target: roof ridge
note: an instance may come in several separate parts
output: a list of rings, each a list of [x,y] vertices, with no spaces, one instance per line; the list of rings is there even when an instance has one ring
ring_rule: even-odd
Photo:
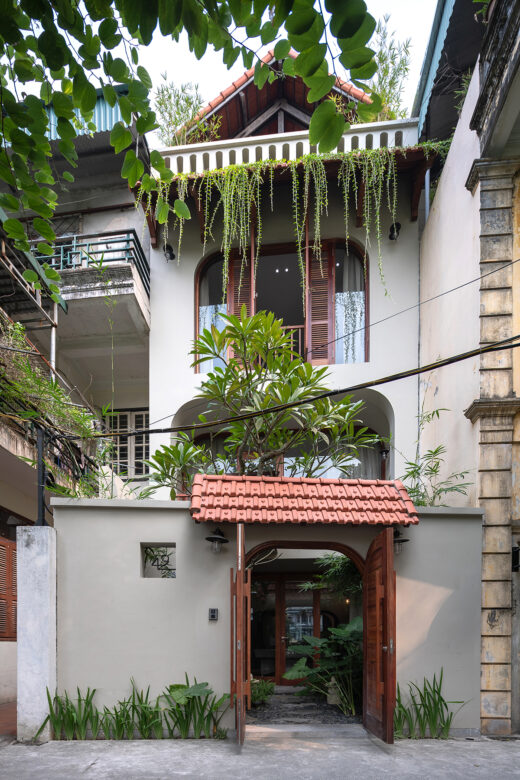
[[[238,92],[254,75],[255,65],[247,70],[227,87],[220,92],[216,97],[209,101],[207,105],[200,109],[192,122],[197,122],[213,111],[226,100],[235,92]],[[371,102],[369,97],[364,91],[341,79],[336,74],[336,80],[334,86],[357,100],[367,103]],[[269,49],[265,55],[258,60],[264,64],[268,65],[277,60],[274,53],[274,49]],[[294,59],[298,56],[297,52],[291,49],[288,55]]]

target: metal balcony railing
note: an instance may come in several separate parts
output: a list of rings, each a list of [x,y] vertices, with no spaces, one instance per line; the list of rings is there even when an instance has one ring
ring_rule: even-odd
[[[101,263],[103,267],[115,263],[128,263],[135,266],[148,296],[150,292],[150,266],[135,230],[131,229],[123,232],[111,231],[93,234],[75,235],[56,239],[54,246],[55,254],[41,258],[54,268],[60,271],[91,267]],[[32,242],[35,246],[38,242]]]
[[[299,131],[292,133],[286,133],[238,138],[180,146],[161,152],[167,166],[175,173],[191,173],[200,174],[206,171],[222,168],[235,164],[244,164],[267,160],[280,160],[293,161],[304,155],[318,151],[309,142],[308,131]],[[347,152],[356,150],[414,146],[418,143],[417,119],[407,119],[354,125],[342,136],[338,148],[338,152]]]

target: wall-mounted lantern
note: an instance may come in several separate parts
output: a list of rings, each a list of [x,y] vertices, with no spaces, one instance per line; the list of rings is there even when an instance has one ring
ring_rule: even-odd
[[[172,261],[175,259],[175,254],[173,249],[171,245],[170,244],[166,244],[164,248],[164,254],[167,262]]]
[[[213,533],[206,537],[206,541],[210,542],[212,546],[212,550],[214,553],[218,553],[221,551],[222,545],[228,543],[229,541],[224,535],[222,531],[217,528]]]
[[[389,240],[394,241],[398,239],[400,232],[401,227],[401,223],[397,222],[394,222],[390,227],[389,236]]]
[[[394,554],[399,555],[402,551],[404,544],[410,541],[410,540],[402,536],[402,533],[399,528],[394,528],[394,540],[393,538]]]

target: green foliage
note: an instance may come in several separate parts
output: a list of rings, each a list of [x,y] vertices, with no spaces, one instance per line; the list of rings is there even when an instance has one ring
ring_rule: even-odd
[[[227,704],[229,703],[229,695],[225,694],[218,699],[206,682],[200,684],[194,677],[194,682],[191,686],[187,674],[185,684],[176,684],[168,686],[161,696],[167,704],[164,714],[169,736],[173,737],[178,735],[182,738],[186,738],[192,733],[193,737],[197,739],[203,737],[210,738],[216,735]]]
[[[17,420],[31,420],[49,425],[63,433],[88,438],[92,433],[98,422],[96,417],[86,408],[73,403],[69,394],[53,374],[49,375],[49,371],[43,362],[35,360],[31,353],[33,348],[26,338],[24,326],[20,323],[14,323],[0,312],[0,354],[2,345],[9,348],[10,360],[0,365],[1,408],[6,412],[8,407]]]
[[[240,315],[221,316],[225,325],[220,333],[215,327],[202,333],[193,346],[194,366],[219,359],[223,365],[214,369],[203,379],[198,397],[204,399],[207,412],[199,417],[202,423],[229,417],[230,421],[219,426],[218,435],[224,445],[217,455],[211,442],[197,443],[193,441],[195,431],[179,435],[174,444],[161,447],[149,462],[151,487],[140,495],[148,495],[164,485],[169,488],[171,497],[189,492],[194,473],[229,473],[259,475],[276,473],[278,460],[289,453],[291,460],[285,463],[285,472],[291,476],[321,477],[332,467],[347,475],[357,460],[358,448],[374,445],[379,439],[359,425],[358,415],[363,405],[347,396],[338,401],[328,398],[313,399],[326,390],[327,368],[313,367],[292,350],[291,333],[283,330],[282,323],[272,313],[260,312],[249,318],[244,305]],[[244,412],[260,413],[253,419],[234,419]],[[269,408],[292,404],[269,414]]]
[[[361,576],[357,568],[350,558],[336,553],[328,553],[316,559],[316,563],[324,572],[315,575],[313,581],[303,582],[300,589],[304,591],[326,589],[339,596],[344,597],[353,594],[362,592],[362,581]]]
[[[300,680],[311,692],[326,696],[332,688],[337,690],[340,710],[346,715],[355,715],[361,701],[363,645],[363,627],[361,618],[357,617],[347,624],[328,629],[328,636],[320,638],[309,636],[303,638],[303,644],[292,646],[292,650],[302,656],[284,676],[286,680]]]
[[[416,446],[415,460],[406,461],[406,470],[401,479],[405,485],[411,499],[416,506],[435,506],[440,504],[441,499],[450,494],[455,493],[466,495],[468,487],[473,483],[464,481],[469,471],[454,472],[442,478],[442,470],[444,462],[444,456],[447,451],[445,445],[440,445],[421,454],[420,447],[421,436],[426,425],[439,418],[441,412],[450,410],[442,409],[436,409],[431,412],[422,411],[418,417],[419,425],[419,435]]]
[[[2,5],[2,28],[0,34],[0,98],[2,113],[0,156],[0,179],[10,190],[19,192],[22,206],[49,221],[58,203],[58,193],[50,188],[66,189],[66,177],[58,175],[50,162],[51,148],[48,140],[49,116],[47,109],[51,105],[58,120],[59,150],[71,168],[76,167],[78,156],[74,143],[78,124],[94,132],[93,113],[96,103],[96,87],[101,88],[109,105],[118,104],[125,126],[136,120],[137,131],[141,134],[157,127],[150,100],[151,77],[139,63],[139,45],[149,46],[157,26],[162,34],[178,41],[182,31],[187,34],[189,45],[197,58],[203,57],[208,45],[221,52],[224,63],[230,68],[240,55],[246,68],[251,68],[258,46],[247,39],[260,37],[263,44],[283,37],[298,54],[292,62],[312,93],[321,88],[327,66],[325,55],[330,40],[335,37],[342,55],[347,56],[352,49],[362,49],[370,37],[372,20],[362,0],[328,0],[326,20],[321,4],[310,0],[272,0],[269,5],[248,0],[198,0],[138,2],[127,0],[101,0],[80,5],[74,0],[5,0]],[[320,129],[320,150],[325,153],[336,147],[345,125],[342,115],[327,108],[330,127]],[[365,49],[350,72],[356,84],[371,92],[371,87],[358,80],[370,77],[373,60],[370,48]],[[281,76],[266,65],[255,69],[255,82],[260,85]],[[22,232],[14,238],[17,248],[30,249],[23,224],[19,223]],[[139,167],[128,162],[122,175],[134,182]],[[132,138],[120,133],[117,148],[121,151],[131,146]],[[169,176],[164,168],[158,184],[152,185],[158,195]],[[114,89],[121,83],[127,90]],[[122,56],[113,56],[115,48]],[[36,85],[39,96],[32,94]]]
[[[203,105],[203,101],[199,91],[198,85],[190,82],[184,83],[177,87],[174,82],[168,82],[166,73],[162,74],[164,83],[160,84],[155,95],[155,108],[158,119],[158,134],[161,141],[164,145],[170,147],[204,141],[218,140],[221,117],[217,116],[211,117],[206,121],[196,118]]]
[[[438,679],[435,674],[431,682],[424,677],[422,687],[412,682],[408,683],[409,701],[404,701],[399,684],[397,684],[396,705],[394,713],[394,734],[396,738],[418,738],[447,739],[455,716],[466,702],[458,701],[446,701],[442,693],[443,671],[442,667]],[[459,708],[455,712],[451,711],[449,705],[460,704]]]
[[[163,739],[165,727],[170,737],[186,738],[191,735],[195,738],[201,737],[222,739],[226,738],[226,731],[219,726],[229,700],[229,694],[217,697],[206,682],[190,684],[186,674],[186,684],[170,686],[154,700],[150,698],[150,688],[139,690],[134,680],[131,680],[132,691],[129,697],[120,701],[111,708],[105,706],[102,713],[94,706],[93,701],[96,690],[88,688],[84,696],[78,687],[76,699],[71,699],[66,691],[61,697],[56,693],[53,698],[47,688],[49,713],[34,738],[36,740],[49,722],[55,739],[60,740],[63,736],[68,740],[85,740],[90,732],[91,739],[97,739],[101,732],[105,739],[134,739],[136,731],[142,739]],[[166,707],[160,705],[164,698]]]
[[[251,705],[255,706],[266,703],[274,692],[275,688],[275,684],[270,681],[262,679],[251,679]]]
[[[375,61],[377,68],[377,75],[370,81],[371,85],[383,103],[379,112],[371,116],[363,117],[363,121],[377,121],[392,120],[406,117],[407,113],[402,101],[402,95],[409,72],[410,66],[410,52],[411,40],[400,41],[396,40],[394,32],[390,32],[388,26],[390,15],[386,14],[378,23],[376,28],[374,46],[376,50]]]
[[[461,75],[460,85],[458,89],[454,90],[454,95],[456,99],[455,106],[458,116],[460,116],[470,84],[472,76],[472,69],[470,68]]]
[[[174,212],[174,228],[178,230],[177,259],[181,257],[183,227],[189,212],[169,206],[175,196],[184,203],[188,192],[188,184],[192,185],[204,217],[203,254],[208,243],[219,239],[224,262],[223,296],[227,288],[231,250],[235,247],[245,265],[249,260],[249,249],[253,214],[255,219],[255,264],[260,257],[263,237],[262,214],[266,205],[273,211],[275,207],[273,186],[274,172],[287,167],[290,173],[292,190],[292,220],[299,261],[303,292],[305,285],[304,243],[306,218],[312,222],[314,231],[313,252],[319,259],[321,250],[321,219],[326,215],[329,197],[343,199],[345,239],[349,240],[349,214],[356,208],[359,180],[363,179],[365,187],[362,203],[362,217],[365,234],[365,247],[369,248],[373,239],[376,243],[380,275],[384,282],[381,252],[381,213],[386,206],[391,223],[397,220],[397,176],[396,153],[403,150],[384,147],[372,150],[363,149],[325,155],[311,153],[293,161],[273,160],[231,165],[226,168],[206,171],[200,174],[178,174],[169,182],[160,184],[160,196],[155,213],[159,222],[165,225],[164,238],[166,242],[169,212]],[[153,186],[144,178],[138,194],[147,213],[153,208]],[[428,142],[418,145],[428,157],[446,149],[444,143]],[[328,180],[325,164],[329,161],[337,161],[339,165],[336,184]],[[158,164],[165,166],[159,154]]]
[[[50,723],[55,740],[60,740],[64,735],[66,740],[78,739],[85,740],[89,724],[95,739],[98,731],[99,716],[93,704],[93,700],[96,690],[88,688],[84,696],[78,687],[76,700],[70,698],[67,692],[61,697],[56,694],[52,697],[47,687],[46,691],[49,709],[49,713],[34,738],[36,740],[42,732],[46,725]]]

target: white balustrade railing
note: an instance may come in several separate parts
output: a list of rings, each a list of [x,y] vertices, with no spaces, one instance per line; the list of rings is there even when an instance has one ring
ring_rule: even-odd
[[[168,167],[175,173],[192,173],[199,174],[205,171],[223,168],[233,164],[239,164],[265,160],[295,160],[304,155],[316,151],[316,147],[310,144],[307,130],[299,132],[247,137],[200,143],[175,147],[161,152]],[[411,147],[418,143],[417,119],[408,119],[366,124],[354,125],[342,136],[338,149],[341,152],[388,147]]]

